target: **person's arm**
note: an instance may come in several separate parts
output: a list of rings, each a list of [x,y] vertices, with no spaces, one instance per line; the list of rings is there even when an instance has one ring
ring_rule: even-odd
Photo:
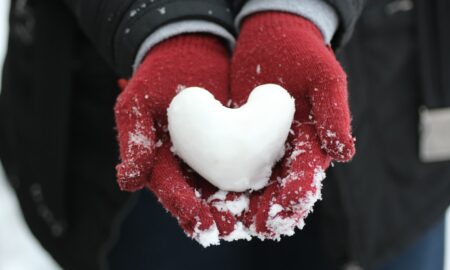
[[[156,0],[152,1],[144,0],[64,0],[75,15],[81,27],[100,52],[114,68],[121,77],[130,77],[139,51],[146,40],[157,30],[170,24],[182,21],[203,21],[209,30],[213,24],[216,29],[222,29],[226,32],[234,33],[233,16],[228,1],[224,0]],[[183,29],[183,32],[196,32],[192,29]],[[212,32],[200,28],[197,32]],[[180,33],[176,32],[172,32],[172,36]]]

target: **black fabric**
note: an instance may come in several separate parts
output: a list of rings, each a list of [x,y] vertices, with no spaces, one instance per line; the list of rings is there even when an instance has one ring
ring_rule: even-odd
[[[176,1],[164,0],[156,1],[148,8],[142,9],[143,3],[150,5],[147,0],[141,0],[134,3],[130,8],[131,12],[138,12],[134,15],[127,14],[128,19],[124,20],[118,28],[114,43],[116,46],[114,58],[115,64],[118,68],[119,74],[125,76],[129,76],[132,71],[132,65],[140,45],[152,32],[162,25],[177,21],[186,20],[201,20],[213,22],[223,26],[231,33],[234,33],[233,17],[229,5],[223,0],[190,0]]]
[[[423,92],[422,90],[423,105],[428,108],[435,109],[435,108],[450,107],[450,91],[446,91],[450,88],[450,62],[445,60],[450,58],[450,38],[448,28],[450,25],[450,17],[446,14],[450,9],[450,1],[434,1],[430,2],[426,0],[417,0],[417,19],[421,22],[418,28],[419,44],[424,49],[420,51],[420,61],[421,67],[420,75],[423,79],[421,80]]]
[[[118,161],[118,156],[114,128],[113,107],[118,90],[116,75],[81,32],[68,9],[58,0],[40,1],[11,1],[10,28],[8,51],[3,70],[2,91],[0,97],[0,156],[8,177],[17,193],[24,216],[32,232],[64,269],[99,269],[99,255],[112,231],[113,220],[126,201],[128,194],[120,192],[115,184],[115,165]]]
[[[338,48],[346,43],[351,37],[356,23],[362,11],[367,0],[325,0],[335,8],[339,15],[339,26],[335,35],[332,40],[332,45],[336,48]]]
[[[224,243],[220,246],[214,246],[206,249],[195,242],[186,237],[174,218],[167,214],[153,194],[146,190],[139,192],[136,204],[128,214],[122,227],[120,236],[108,256],[109,265],[111,270],[146,270],[151,269],[174,270],[183,269],[194,270],[199,269],[204,270],[213,268],[215,270],[243,270],[300,269],[323,270],[334,269],[323,253],[323,249],[320,244],[319,215],[312,215],[307,222],[308,226],[302,231],[279,242],[273,241],[262,241],[255,239],[251,241],[241,241],[229,243]],[[315,210],[319,211],[320,203]]]
[[[354,134],[357,139],[357,153],[351,164],[339,164],[328,173],[330,177],[326,184],[335,186],[330,195],[325,193],[323,224],[345,224],[345,227],[340,226],[340,239],[335,237],[336,230],[328,227],[323,229],[326,238],[339,240],[328,242],[329,253],[342,263],[350,261],[355,261],[366,269],[372,269],[376,263],[396,255],[401,250],[418,238],[421,233],[443,216],[450,202],[450,162],[423,163],[418,159],[419,109],[427,102],[422,98],[424,93],[431,93],[433,89],[422,87],[430,83],[425,75],[420,56],[435,46],[436,40],[448,39],[450,35],[448,25],[430,26],[424,31],[437,34],[426,40],[419,33],[419,29],[427,25],[418,16],[420,6],[408,11],[399,10],[392,14],[388,12],[387,6],[395,1],[382,0],[373,0],[368,2],[357,26],[352,39],[342,51],[340,59],[349,75],[350,102],[353,115]],[[439,54],[431,64],[434,70],[441,74],[443,66],[438,63],[450,63],[450,57],[445,58],[446,54]],[[450,92],[450,88],[439,88],[438,100],[442,100]],[[429,7],[435,6],[445,0],[426,1]],[[444,36],[438,35],[435,29],[446,28],[447,32]],[[335,200],[343,202],[339,208],[335,205]],[[344,250],[341,242],[345,241]],[[336,199],[329,201],[327,197]],[[440,14],[447,14],[448,10]]]
[[[15,185],[19,188],[28,189],[28,196],[39,193],[39,186],[52,186],[56,192],[50,196],[45,198],[45,203],[52,206],[51,217],[47,214],[46,222],[51,226],[64,226],[64,219],[65,205],[60,203],[65,200],[65,183],[59,180],[65,177],[67,162],[65,158],[68,142],[68,127],[69,123],[68,114],[64,113],[69,106],[70,95],[60,89],[70,89],[72,80],[71,61],[71,54],[73,47],[75,25],[71,19],[69,14],[56,5],[37,4],[33,2],[23,7],[13,2],[13,14],[9,23],[13,26],[10,35],[10,44],[4,68],[2,97],[0,101],[2,133],[7,137],[2,140],[2,158],[6,163],[5,167]],[[22,184],[21,179],[24,174],[30,181],[27,186]],[[36,204],[42,203],[41,195],[35,195]],[[47,73],[34,73],[43,70],[43,64]],[[59,74],[50,80],[49,74]],[[60,39],[53,39],[56,34]]]
[[[194,19],[199,19],[216,23],[234,33],[233,18],[230,7],[226,0],[157,0],[153,1],[139,0],[65,0],[76,16],[85,33],[89,36],[97,48],[122,77],[129,77],[132,73],[133,62],[140,45],[154,30],[163,25],[176,21]]]
[[[118,29],[132,23],[134,16],[130,17],[136,1],[114,0],[67,1],[57,0],[12,0],[8,52],[5,62],[0,99],[0,156],[6,172],[18,195],[24,215],[34,234],[65,269],[100,269],[100,257],[112,246],[108,241],[117,231],[119,212],[127,208],[128,194],[120,192],[116,184],[114,167],[118,158],[112,108],[118,92],[116,82],[119,77],[117,70],[127,66],[119,67],[115,62],[115,50],[122,49]],[[328,248],[330,256],[341,265],[354,262],[370,269],[379,261],[394,255],[401,249],[412,242],[444,212],[450,201],[450,162],[423,164],[417,159],[417,135],[418,107],[428,103],[421,97],[433,90],[427,87],[435,77],[423,76],[430,66],[441,75],[436,100],[446,100],[450,91],[448,87],[449,38],[446,14],[450,13],[446,0],[421,1],[432,10],[435,20],[427,26],[417,10],[387,14],[385,6],[395,1],[373,0],[368,3],[352,39],[342,52],[341,59],[349,75],[351,103],[357,140],[357,155],[351,164],[337,166],[328,173],[321,210],[316,212],[324,242],[323,248]],[[337,40],[346,40],[364,1],[335,0],[329,2],[336,7],[342,19]],[[134,31],[137,26],[128,33],[140,33],[129,40],[134,44],[123,50],[135,50],[145,30]],[[438,40],[441,51],[434,57],[427,57],[429,65],[422,65],[423,55],[429,55]],[[232,13],[238,11],[243,1],[233,1]],[[172,233],[169,227],[157,232],[162,235]],[[151,11],[141,11],[143,18],[151,15]],[[418,33],[434,33],[428,39]],[[295,251],[296,241],[288,245]],[[278,244],[267,245],[276,250]],[[211,21],[219,22],[220,18],[214,17]]]
[[[254,240],[249,242],[245,241],[225,243],[218,247],[204,248],[184,236],[175,219],[166,214],[154,196],[145,189],[140,194],[136,204],[127,216],[121,230],[121,234],[114,248],[107,257],[111,270],[121,270],[130,269],[137,270],[160,269],[168,270],[187,269],[209,269],[213,265],[215,270],[241,270],[256,269],[260,270],[283,269],[330,270],[337,269],[328,259],[321,244],[320,218],[321,201],[315,206],[315,210],[308,218],[306,227],[291,237],[284,238],[279,242]],[[416,241],[399,255],[383,263],[377,270],[443,270],[445,217],[443,216]],[[326,184],[325,189],[331,187]],[[168,253],[171,259],[167,260]],[[343,269],[356,269],[348,267]],[[170,231],[171,233],[160,233]]]

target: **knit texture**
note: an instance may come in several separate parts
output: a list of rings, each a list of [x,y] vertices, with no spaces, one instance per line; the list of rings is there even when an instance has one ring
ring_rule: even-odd
[[[249,15],[266,11],[278,11],[292,13],[303,17],[314,23],[320,30],[324,38],[324,42],[328,44],[330,43],[339,24],[339,18],[334,8],[325,1],[321,0],[251,0],[246,2],[246,3],[236,17],[235,22],[238,29],[239,29],[242,20]]]
[[[201,232],[220,233],[217,229],[221,229],[221,235],[226,235],[230,226],[234,226],[232,215],[225,211],[217,211],[211,207],[206,199],[217,190],[199,176],[190,171],[170,150],[171,144],[167,129],[167,118],[166,111],[173,97],[180,91],[187,87],[196,86],[208,89],[222,104],[229,100],[229,55],[225,44],[217,37],[205,34],[187,34],[166,40],[153,47],[128,83],[121,81],[121,85],[124,89],[118,98],[115,108],[115,112],[120,150],[121,163],[117,167],[117,176],[119,185],[122,190],[133,191],[147,187],[154,193],[165,208],[175,216],[187,234],[199,240],[202,236]]]
[[[155,31],[148,37],[144,41],[140,47],[135,59],[133,70],[136,71],[144,57],[146,56],[148,51],[157,44],[172,37],[183,34],[192,33],[206,33],[214,35],[222,38],[227,41],[230,49],[234,47],[235,39],[231,33],[221,26],[217,24],[208,21],[198,20],[181,20],[183,21],[169,23],[169,24],[162,26]]]
[[[233,58],[231,76],[231,94],[238,107],[246,102],[251,90],[260,84],[273,83],[283,86],[295,98],[296,110],[291,134],[288,139],[285,157],[275,168],[269,185],[263,191],[251,193],[250,208],[245,215],[244,221],[247,227],[255,229],[262,238],[278,238],[284,234],[292,234],[295,227],[301,227],[304,219],[320,196],[321,181],[324,177],[324,173],[333,159],[339,161],[349,161],[355,153],[354,142],[350,131],[350,115],[347,98],[347,84],[346,75],[336,59],[332,50],[324,44],[320,30],[308,20],[296,15],[280,12],[263,12],[247,17],[243,22]]]

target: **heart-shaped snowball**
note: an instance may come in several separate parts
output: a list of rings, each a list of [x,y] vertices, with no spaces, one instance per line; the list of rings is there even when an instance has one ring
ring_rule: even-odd
[[[288,92],[280,86],[272,84],[267,84],[255,88],[250,95],[246,104],[236,109],[227,108],[214,98],[211,93],[201,88],[195,87],[187,88],[180,92],[172,101],[168,109],[168,127],[173,145],[173,152],[177,155],[199,174],[221,190],[240,192],[248,190],[257,190],[266,186],[271,174],[273,165],[284,155],[284,145],[291,128],[295,110],[295,102]]]

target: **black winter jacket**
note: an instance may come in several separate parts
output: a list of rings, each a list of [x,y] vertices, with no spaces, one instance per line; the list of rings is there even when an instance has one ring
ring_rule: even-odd
[[[210,20],[233,32],[233,16],[245,1],[205,0],[32,0],[24,1],[12,0],[8,54],[5,62],[0,100],[0,156],[9,178],[17,193],[26,219],[32,231],[51,254],[66,269],[98,269],[101,263],[99,259],[114,236],[115,226],[123,215],[128,195],[119,191],[115,182],[114,165],[118,162],[112,109],[118,92],[116,79],[130,75],[133,58],[141,42],[157,27],[174,21],[192,18]],[[416,0],[416,10],[391,14],[385,13],[390,0],[372,0],[368,5],[350,43],[341,50],[341,58],[349,74],[355,134],[358,138],[358,153],[352,164],[335,167],[325,182],[324,199],[318,212],[326,245],[338,264],[356,262],[369,269],[379,260],[392,254],[412,241],[445,211],[450,199],[450,164],[446,162],[426,165],[417,161],[417,108],[425,103],[424,95],[442,101],[450,91],[447,74],[450,57],[444,49],[449,47],[447,14],[450,10],[446,0]],[[340,16],[340,26],[333,42],[337,48],[349,39],[365,0],[329,0]],[[437,87],[425,87],[436,80],[441,82]],[[167,17],[157,16],[165,6]],[[439,31],[429,31],[439,25]],[[435,69],[430,75],[430,66]]]

